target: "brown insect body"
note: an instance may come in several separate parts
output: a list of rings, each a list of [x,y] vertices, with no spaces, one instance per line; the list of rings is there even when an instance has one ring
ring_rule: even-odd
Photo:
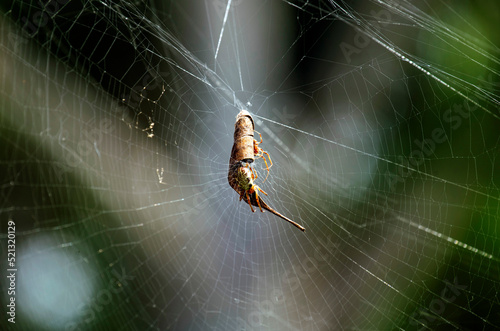
[[[254,122],[249,112],[245,110],[241,110],[236,119],[234,135],[234,141],[229,162],[228,181],[231,187],[242,196],[245,192],[242,186],[246,188],[246,186],[242,180],[241,170],[243,166],[243,163],[251,164],[255,160],[254,145]]]
[[[277,216],[281,218],[290,223],[301,230],[301,231],[305,231],[305,228],[299,224],[286,217],[273,209],[264,202],[260,196],[258,196],[255,192],[249,196],[250,201],[249,201],[247,196],[244,197],[244,200],[248,203],[257,207],[267,210]],[[259,202],[256,201],[258,200]]]
[[[231,153],[230,163],[230,167],[236,163],[241,161],[251,163],[255,160],[254,145],[254,123],[249,111],[243,110],[237,115],[236,119],[234,135],[234,142]]]
[[[267,167],[267,163],[263,155],[267,155],[272,167],[272,161],[267,153],[258,147],[259,143],[254,139],[254,122],[249,112],[242,110],[237,116],[235,125],[234,140],[229,163],[228,180],[229,184],[240,196],[240,202],[242,199],[250,205],[252,212],[254,212],[252,205],[258,207],[262,213],[264,209],[287,221],[301,230],[305,231],[304,227],[282,215],[270,207],[263,201],[258,192],[268,195],[253,182],[257,177],[257,175],[250,165],[254,162],[256,156],[263,158]]]

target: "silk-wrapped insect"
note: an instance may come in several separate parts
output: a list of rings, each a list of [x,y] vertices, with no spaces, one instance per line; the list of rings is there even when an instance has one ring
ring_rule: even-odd
[[[256,172],[250,165],[258,158],[262,158],[265,162],[267,171],[269,176],[269,169],[272,165],[272,161],[269,154],[258,146],[262,143],[262,137],[259,132],[260,142],[257,142],[254,137],[254,122],[249,112],[242,109],[236,118],[234,136],[234,140],[229,163],[228,180],[229,184],[240,196],[240,201],[243,200],[248,203],[252,211],[255,212],[252,205],[258,207],[262,213],[264,208],[265,209],[295,226],[302,231],[306,231],[304,227],[284,216],[267,205],[260,196],[258,192],[268,195],[254,182],[258,177]],[[265,156],[269,159],[270,165],[268,165]]]

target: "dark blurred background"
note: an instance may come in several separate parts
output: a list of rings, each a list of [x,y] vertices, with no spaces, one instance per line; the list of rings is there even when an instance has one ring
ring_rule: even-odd
[[[0,85],[1,197],[1,274],[4,281],[8,272],[8,222],[15,222],[16,280],[16,324],[0,319],[2,328],[25,330],[218,330],[451,329],[476,330],[498,328],[500,178],[499,153],[498,6],[490,2],[432,3],[397,1],[335,3],[330,1],[230,1],[200,1],[17,1],[1,4]],[[307,228],[305,234],[267,213],[252,213],[227,183],[227,170],[236,114],[243,108],[249,109],[264,140],[261,146],[274,160],[267,182],[264,163],[257,159],[258,183],[268,194],[265,202]],[[10,282],[2,282],[2,306],[8,308]]]

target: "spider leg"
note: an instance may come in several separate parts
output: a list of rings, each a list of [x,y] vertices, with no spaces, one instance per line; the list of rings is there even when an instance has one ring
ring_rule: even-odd
[[[252,175],[252,180],[255,181],[258,177],[258,175],[256,171],[252,168],[251,167]]]
[[[262,154],[265,154],[268,157],[270,164],[267,170],[269,171],[269,168],[271,168],[273,164],[273,163],[270,156],[268,152],[262,150]],[[265,162],[265,157],[264,159],[263,155],[262,156],[262,157],[264,160]],[[266,165],[267,167],[267,163],[266,161]]]
[[[253,181],[258,178],[257,172],[248,164],[246,166],[249,168],[252,174],[252,179]]]
[[[257,187],[256,188],[261,192],[267,196],[268,194],[261,189],[261,188],[256,185],[253,185]]]
[[[266,165],[266,169],[268,173],[265,178],[264,182],[266,181],[269,174],[269,170],[271,166],[272,167],[273,164],[269,154],[261,148],[259,146],[262,142],[263,141],[262,136],[259,132],[255,131],[253,131],[258,133],[260,137],[260,142],[257,142],[254,138],[254,154],[255,158],[258,158],[259,157],[263,159]],[[269,160],[270,164],[269,166],[265,157],[264,156],[264,155],[268,155],[267,156]]]
[[[258,133],[260,137],[260,142],[257,142],[254,138],[254,146],[256,145],[258,146],[261,142],[262,144],[263,139],[262,141],[262,136],[259,132],[254,130],[254,132]]]
[[[248,191],[245,192],[247,199],[247,201],[253,213],[254,212],[255,212],[251,204],[250,197],[248,193]],[[259,206],[260,208],[260,203]]]
[[[254,190],[256,199],[257,201],[258,206],[261,212],[263,212],[262,208],[260,204],[258,193],[259,190],[262,191],[257,185],[253,185],[258,189],[256,190]]]
[[[269,154],[265,151],[261,149],[260,148],[260,153],[259,155],[264,161],[266,165],[266,167],[268,174],[267,174],[265,179],[264,182],[266,181],[269,175],[269,169],[271,168],[273,164]],[[264,158],[264,154],[267,155],[268,158],[271,164],[269,167],[265,157]]]

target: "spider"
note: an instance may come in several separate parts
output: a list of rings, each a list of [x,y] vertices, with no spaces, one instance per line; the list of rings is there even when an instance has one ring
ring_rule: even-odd
[[[262,136],[259,132],[255,131],[253,131],[259,134],[260,138],[260,142],[257,142],[254,138],[254,157],[257,158],[259,157],[263,159],[266,165],[267,174],[265,179],[264,182],[266,181],[268,176],[269,176],[269,168],[271,168],[273,164],[269,154],[261,148],[259,146],[263,141]],[[269,160],[271,165],[269,167],[264,155],[266,155]],[[254,179],[258,178],[257,177],[256,175],[253,179]],[[253,168],[252,171],[253,173]]]
[[[267,172],[266,181],[269,174],[269,169],[273,164],[270,155],[258,146],[263,142],[262,135],[256,131],[254,129],[254,122],[249,112],[245,110],[241,110],[236,119],[234,135],[234,141],[229,162],[228,179],[229,184],[240,196],[240,202],[243,198],[248,203],[252,211],[255,212],[252,206],[258,206],[261,212],[265,209],[288,222],[303,231],[305,231],[304,227],[279,213],[266,204],[259,195],[259,192],[267,196],[267,194],[257,185],[253,182],[258,178],[257,172],[251,167],[251,163],[257,158],[262,158],[265,163]],[[260,138],[259,143],[254,137],[255,131],[259,134]],[[266,155],[270,164],[266,161]]]

